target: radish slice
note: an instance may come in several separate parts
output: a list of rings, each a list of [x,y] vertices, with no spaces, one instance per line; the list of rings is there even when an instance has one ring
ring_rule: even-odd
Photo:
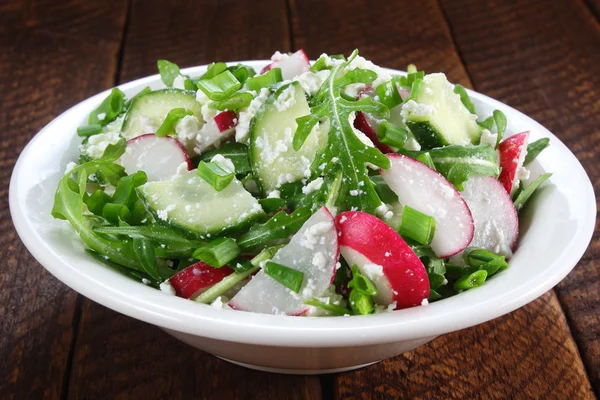
[[[398,91],[402,99],[402,101],[406,101],[410,95],[411,94],[410,90],[403,88],[398,86]]]
[[[196,297],[209,288],[219,282],[227,276],[234,272],[230,267],[224,266],[220,268],[214,268],[202,262],[198,262],[178,272],[169,279],[169,282],[174,289],[177,296],[188,298]]]
[[[397,194],[400,204],[411,207],[435,218],[436,226],[434,237],[431,244],[433,251],[441,258],[449,257],[462,251],[473,240],[474,225],[471,213],[460,193],[441,174],[422,163],[404,155],[394,154],[386,154],[392,164],[389,169],[379,171],[389,187]]]
[[[471,176],[465,185],[462,194],[470,209],[475,223],[475,234],[470,246],[485,249],[494,253],[510,257],[516,247],[519,230],[518,215],[510,196],[499,181],[492,177],[480,176]]]
[[[237,123],[237,115],[232,111],[223,111],[215,116],[215,117],[204,124],[197,136],[197,143],[194,150],[199,154],[208,148],[214,147],[224,140],[225,140],[233,136],[235,132],[235,127]]]
[[[126,151],[121,157],[120,161],[127,174],[132,174],[138,171],[144,171],[147,175],[148,181],[161,181],[170,179],[176,175],[181,164],[187,163],[187,170],[192,170],[192,163],[184,147],[175,139],[171,137],[158,137],[153,134],[145,134],[127,141]]]
[[[335,274],[339,253],[337,234],[333,217],[326,208],[323,207],[308,219],[299,231],[294,235],[289,243],[277,252],[272,261],[300,271],[304,273],[304,279],[298,294],[292,291],[269,276],[262,270],[228,303],[234,309],[270,314],[300,315],[307,311],[309,307],[304,304],[305,300],[321,296],[332,282]]]
[[[522,168],[527,151],[529,132],[527,131],[509,137],[502,141],[498,147],[500,159],[501,175],[500,173],[499,180],[506,190],[506,191],[512,195],[517,189],[520,178],[519,173],[519,169]]]
[[[336,218],[336,223],[339,234],[340,253],[349,265],[357,265],[362,274],[370,278],[377,287],[379,293],[375,300],[378,304],[387,305],[396,303],[395,310],[420,305],[429,296],[430,286],[426,270],[419,258],[397,232],[381,220],[369,214],[358,211],[340,213]]]
[[[261,72],[262,74],[276,67],[281,69],[283,80],[290,80],[310,70],[310,61],[302,48],[290,56],[286,57],[284,56],[265,67]]]
[[[377,133],[379,126],[379,124],[376,119],[361,112],[357,112],[356,117],[354,121],[354,127],[364,133],[382,153],[394,153],[395,151],[389,146],[380,142]]]

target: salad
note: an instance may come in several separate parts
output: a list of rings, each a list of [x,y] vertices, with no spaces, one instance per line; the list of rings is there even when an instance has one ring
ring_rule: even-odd
[[[410,64],[405,75],[392,74],[353,52],[349,57],[321,55],[313,64],[302,50],[291,54],[274,53],[270,64],[258,72],[248,65],[215,62],[200,76],[186,76],[173,62],[157,61],[164,89],[145,88],[130,99],[116,87],[89,116],[88,124],[76,130],[82,141],[78,163],[70,163],[57,188],[52,216],[67,221],[81,238],[88,254],[139,282],[177,296],[217,307],[271,314],[320,316],[362,315],[424,305],[478,287],[505,268],[517,245],[519,226],[518,212],[549,174],[541,175],[525,187],[530,174],[526,167],[550,142],[545,138],[529,143],[529,131],[507,135],[507,119],[501,111],[480,119],[464,87],[451,84],[443,73],[426,74]]]

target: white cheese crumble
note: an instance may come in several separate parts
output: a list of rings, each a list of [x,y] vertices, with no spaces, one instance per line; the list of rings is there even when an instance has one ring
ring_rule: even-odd
[[[278,96],[276,100],[275,100],[273,104],[277,109],[278,111],[282,112],[288,109],[293,106],[296,102],[295,93],[295,85],[290,85],[284,89]]]
[[[377,78],[373,81],[372,86],[376,87],[388,81],[392,78],[391,74],[375,64],[361,56],[356,56],[352,62],[346,67],[349,71],[357,68],[369,70],[373,71],[377,74]]]
[[[307,229],[304,233],[305,239],[302,243],[303,247],[310,249],[314,249],[316,244],[318,244],[324,233],[328,232],[333,226],[331,222],[327,221],[323,221],[313,225]]]
[[[270,93],[269,88],[262,88],[260,92],[251,102],[249,106],[245,109],[241,109],[238,116],[238,123],[235,128],[235,137],[236,141],[247,144],[249,137],[249,130],[250,122],[269,95]]]
[[[435,113],[435,109],[432,105],[418,103],[413,100],[409,100],[409,101],[403,104],[401,111],[401,115],[405,123],[409,115],[417,117],[424,117],[433,115]]]
[[[372,263],[368,263],[363,266],[363,267],[361,272],[365,274],[369,279],[375,282],[384,277],[383,271],[383,267],[380,265]]]
[[[163,210],[158,210],[157,213],[158,218],[163,219],[161,220],[167,221],[168,219],[168,213],[176,208],[177,207],[173,204],[172,204],[168,206]]]
[[[324,271],[324,270],[327,265],[327,260],[325,256],[322,252],[316,252],[313,257],[312,264],[318,269]]]
[[[344,93],[348,96],[352,98],[358,98],[360,92],[361,93],[367,87],[366,84],[362,83],[353,83],[355,84],[350,84],[345,87],[344,89]]]
[[[522,166],[518,168],[516,172],[516,179],[521,180],[525,180],[530,178],[530,171],[526,168]]]
[[[409,137],[406,141],[404,145],[404,147],[406,150],[417,151],[421,150],[421,147],[414,137]]]
[[[278,190],[272,190],[268,192],[267,198],[280,198],[280,191]]]
[[[176,172],[171,179],[172,180],[174,180],[184,175],[188,172],[188,164],[187,162],[183,162],[177,167]]]
[[[185,82],[186,78],[180,74],[174,80],[173,84],[173,88],[181,89],[185,89]]]
[[[216,154],[216,155],[212,157],[211,162],[215,162],[216,163],[220,166],[226,171],[231,173],[235,172],[235,167],[233,163],[230,159],[225,157],[221,154]]]
[[[97,116],[98,120],[103,121],[106,117],[106,113],[99,113]]]
[[[196,93],[196,101],[202,105],[207,103],[211,101],[203,91],[199,89]]]
[[[422,306],[428,306],[429,304],[428,299],[423,299],[421,303]]]
[[[324,82],[330,74],[330,70],[323,70],[315,73],[309,71],[305,72],[298,76],[293,79],[293,81],[297,81],[308,95],[313,96],[316,94]]]
[[[88,141],[85,147],[85,152],[92,158],[96,159],[101,157],[106,149],[109,145],[117,143],[120,139],[119,133],[113,132],[109,132],[107,133],[94,135],[88,138]]]
[[[497,147],[496,146],[498,135],[496,134],[491,133],[488,129],[483,129],[480,139],[480,144],[488,144],[493,148]]]
[[[175,296],[176,294],[175,290],[172,286],[168,280],[166,280],[159,285],[161,291],[170,295],[171,295]]]
[[[69,162],[66,166],[64,174],[66,175],[67,174],[73,170],[77,165],[77,163],[73,162]]]
[[[302,188],[302,193],[304,194],[308,194],[315,191],[320,189],[321,188],[324,181],[322,177],[319,177],[312,181]]]

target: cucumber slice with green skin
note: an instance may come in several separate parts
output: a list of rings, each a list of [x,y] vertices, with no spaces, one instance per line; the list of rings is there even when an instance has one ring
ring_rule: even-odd
[[[177,108],[184,108],[192,112],[195,117],[202,122],[201,104],[196,101],[194,92],[171,88],[153,91],[135,98],[126,113],[122,128],[123,136],[127,139],[131,139],[146,133],[155,133],[162,123],[170,110]]]
[[[292,140],[297,128],[296,118],[310,114],[310,108],[303,90],[298,82],[293,82],[280,88],[265,101],[252,121],[250,127],[250,149],[249,153],[250,163],[261,190],[266,193],[279,188],[282,184],[295,182],[308,177],[304,174],[309,170],[318,149],[326,145],[328,129],[322,123],[310,134],[301,149],[297,153],[292,146]]]
[[[148,182],[137,189],[140,196],[157,221],[190,233],[194,236],[205,238],[242,228],[265,214],[257,200],[247,191],[236,178],[224,189],[219,192],[197,175],[197,170],[192,170],[167,181]]]
[[[403,106],[402,112],[405,124],[411,131],[419,143],[426,148],[433,148],[452,144],[461,145],[474,144],[478,143],[481,133],[481,129],[476,121],[476,117],[467,110],[460,100],[460,96],[453,91],[453,87],[442,73],[428,74],[423,80],[413,85],[411,95]]]

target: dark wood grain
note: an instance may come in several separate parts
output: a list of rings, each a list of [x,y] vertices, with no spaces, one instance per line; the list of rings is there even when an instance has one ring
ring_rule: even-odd
[[[224,399],[234,398],[295,399],[319,399],[321,394],[319,378],[277,375],[248,370],[223,361],[181,343],[154,327],[118,314],[90,301],[85,299],[74,357],[68,398],[79,399],[89,398]],[[197,2],[172,1],[168,4],[156,1],[133,1],[123,54],[121,81],[127,81],[138,77],[156,73],[156,59],[165,58],[184,66],[198,65],[216,61],[268,58],[276,48],[287,52],[290,48],[285,3],[281,1],[247,2],[230,1],[216,2],[209,1]]]
[[[564,315],[552,290],[529,305],[503,317],[482,325],[443,336],[426,345],[397,357],[355,372],[340,374],[335,385],[336,398],[343,399],[358,398],[400,399],[595,399],[574,342],[570,335]]]
[[[461,332],[446,336],[407,355],[368,368],[366,372],[348,373],[334,378],[335,393],[341,398],[349,398],[354,394],[364,393],[366,398],[375,393],[384,398],[471,398],[486,392],[486,397],[505,398],[515,397],[528,398],[544,392],[547,398],[562,398],[570,393],[577,393],[578,398],[591,398],[590,386],[566,321],[562,315],[560,305],[553,293],[548,293],[543,301],[536,301],[508,317]],[[436,1],[421,1],[418,7],[389,2],[374,7],[367,1],[349,1],[342,4],[328,5],[318,1],[293,1],[292,14],[295,46],[306,48],[310,54],[324,52],[348,52],[357,47],[369,58],[382,65],[394,68],[401,68],[413,61],[421,70],[446,72],[450,80],[471,86],[471,79],[462,64],[462,48],[456,48],[443,10]],[[525,80],[532,78],[527,73],[535,73],[534,66],[513,65],[515,71],[505,76],[513,79],[517,69]],[[494,46],[489,46],[486,68],[501,68],[507,61],[494,59]],[[488,15],[484,10],[460,20],[461,27],[467,26],[479,16]],[[479,18],[481,22],[474,36],[484,37],[489,19]],[[404,357],[416,358],[426,367],[415,369],[406,363]],[[512,326],[520,336],[518,341],[502,323],[512,320]],[[547,326],[552,326],[556,331],[555,338],[547,336]],[[570,360],[567,373],[559,360]],[[539,322],[539,329],[529,329],[533,319]],[[333,34],[317,27],[336,27]],[[506,19],[495,23],[499,25],[511,26]],[[482,345],[488,350],[487,357],[483,358]],[[469,8],[473,2],[465,2],[463,8]],[[533,380],[529,369],[536,370]],[[569,374],[569,381],[565,383],[565,373]],[[343,19],[344,25],[333,23]],[[550,362],[549,354],[557,357]],[[487,80],[497,79],[497,73]],[[507,37],[507,43],[511,43],[512,37]],[[505,80],[500,85],[507,85],[509,81]]]
[[[585,0],[585,1],[593,14],[595,14],[595,15],[599,22],[600,20],[600,0]]]
[[[581,162],[589,175],[597,194],[600,187],[599,145],[600,141],[600,25],[582,2],[569,0],[548,2],[540,0],[489,3],[462,1],[443,1],[456,41],[476,89],[521,110],[547,127],[570,148]],[[594,386],[600,390],[600,263],[600,232],[596,230],[590,247],[577,267],[557,287],[557,294],[564,308]],[[485,19],[475,18],[485,14]]]
[[[65,109],[112,85],[116,65],[115,61],[125,20],[125,2],[83,2],[79,1],[39,2],[3,1],[0,6],[0,134],[2,139],[0,149],[0,230],[0,259],[4,260],[0,274],[0,397],[10,399],[58,399],[63,395],[64,381],[68,369],[77,295],[46,272],[25,249],[15,232],[11,222],[8,207],[8,181],[16,158],[24,146],[37,131]]]

